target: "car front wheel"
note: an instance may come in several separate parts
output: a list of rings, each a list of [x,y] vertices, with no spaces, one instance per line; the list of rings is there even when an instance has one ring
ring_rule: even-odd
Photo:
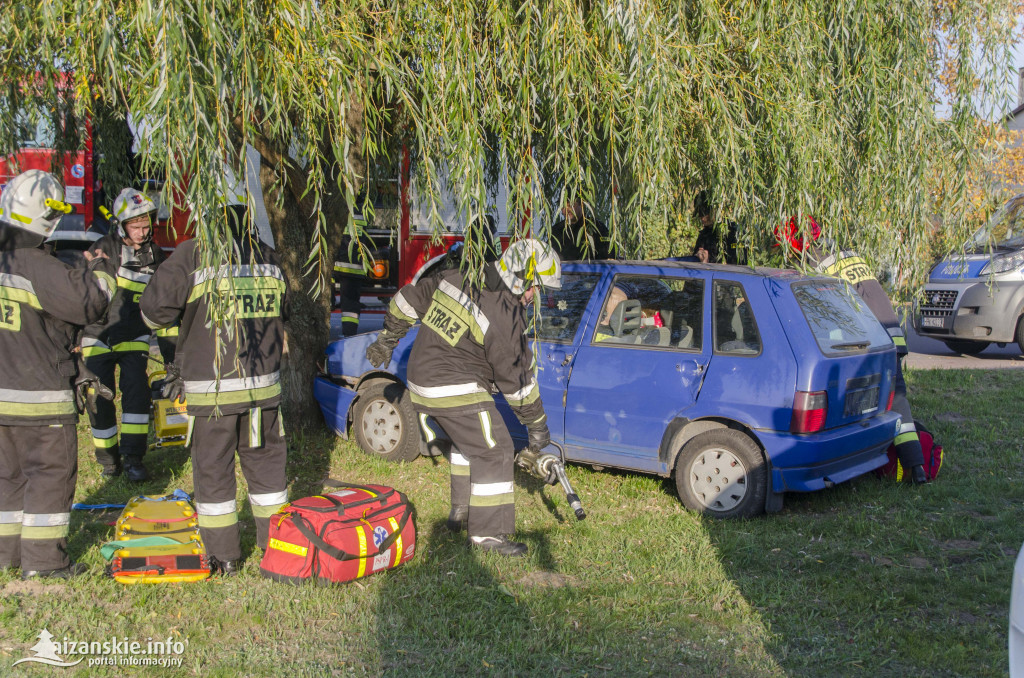
[[[356,442],[368,454],[390,462],[413,461],[418,457],[420,448],[420,435],[416,413],[412,408],[407,389],[401,383],[377,381],[359,389],[359,397],[353,409],[353,426]]]
[[[947,347],[952,351],[959,354],[971,356],[976,355],[983,351],[988,346],[988,342],[968,340],[949,339],[944,341]]]
[[[680,499],[687,508],[718,518],[738,518],[758,515],[764,511],[767,488],[767,469],[759,447],[750,437],[739,431],[722,428],[701,433],[686,443],[678,455],[675,472],[675,482]]]

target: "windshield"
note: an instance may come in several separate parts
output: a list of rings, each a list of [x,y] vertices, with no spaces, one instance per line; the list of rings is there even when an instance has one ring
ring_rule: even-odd
[[[968,249],[974,251],[987,251],[990,243],[994,249],[1015,249],[1024,247],[1024,193],[1013,198],[997,211],[986,225],[979,229],[967,244]]]
[[[793,284],[794,295],[823,354],[832,356],[893,346],[888,333],[854,289],[843,280],[817,280]]]

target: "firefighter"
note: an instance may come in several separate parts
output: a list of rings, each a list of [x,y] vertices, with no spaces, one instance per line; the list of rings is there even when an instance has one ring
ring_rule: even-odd
[[[99,402],[96,413],[89,413],[95,454],[104,476],[113,477],[124,471],[129,481],[140,482],[149,478],[143,460],[147,447],[151,393],[147,378],[147,366],[150,344],[150,330],[142,320],[137,303],[151,276],[164,258],[161,248],[153,242],[152,236],[157,207],[146,195],[132,188],[124,188],[115,200],[108,234],[99,240],[94,251],[100,250],[111,260],[117,263],[117,291],[107,317],[86,327],[82,334],[81,351],[87,366],[112,391],[115,387],[115,367],[120,366],[120,389],[122,396],[121,426],[119,439],[115,407],[111,401]],[[173,360],[173,353],[164,349],[164,360]]]
[[[533,358],[526,334],[524,304],[531,302],[537,286],[557,288],[561,287],[561,267],[558,255],[541,242],[527,238],[511,245],[498,261],[486,265],[480,283],[467,279],[456,269],[404,286],[391,301],[381,333],[366,351],[367,358],[376,368],[389,362],[395,345],[417,321],[425,325],[416,338],[408,364],[408,389],[428,441],[434,438],[426,417],[432,417],[454,443],[451,459],[451,511],[448,523],[453,530],[467,524],[470,546],[508,556],[524,556],[528,546],[510,539],[515,530],[513,487],[514,444],[491,396],[492,382],[502,392],[517,417],[528,429],[530,447],[539,450],[550,444],[550,435],[533,368]]]
[[[241,556],[234,459],[236,451],[246,480],[260,548],[266,549],[270,517],[287,502],[285,466],[287,453],[279,405],[281,397],[280,366],[285,336],[283,320],[287,317],[286,281],[273,249],[258,240],[248,214],[246,189],[227,177],[221,192],[224,205],[214,213],[227,221],[232,240],[229,264],[211,267],[200,258],[200,244],[194,239],[179,245],[152,277],[140,302],[143,319],[151,328],[169,327],[180,319],[177,355],[181,364],[168,364],[164,396],[171,398],[185,397],[189,419],[193,476],[199,525],[204,544],[222,575],[236,574]]]
[[[0,568],[21,567],[23,579],[43,576],[69,578],[85,572],[86,566],[70,561],[67,548],[70,512],[77,478],[77,411],[91,398],[98,396],[98,381],[83,369],[77,370],[73,350],[79,328],[103,317],[115,292],[114,268],[106,257],[86,253],[87,267],[71,268],[40,248],[70,206],[63,203],[63,190],[54,176],[39,170],[29,170],[9,181],[0,197],[0,355],[5,356],[5,366],[0,372]]]
[[[362,286],[367,279],[359,254],[358,243],[349,236],[345,236],[335,255],[333,266],[334,308],[340,311],[342,336],[351,336],[357,333],[360,319],[361,305],[360,298]]]
[[[924,457],[908,398],[902,367],[903,360],[908,353],[907,343],[897,314],[887,294],[863,258],[854,250],[842,250],[835,254],[829,254],[827,245],[821,238],[821,227],[809,215],[802,234],[795,216],[775,229],[776,240],[780,243],[785,242],[817,272],[845,280],[853,286],[870,310],[886,329],[897,349],[897,359],[893,407],[902,417],[901,428],[894,442],[898,456],[897,479],[902,480],[905,469],[910,469],[910,480],[916,485],[929,482],[923,467]]]

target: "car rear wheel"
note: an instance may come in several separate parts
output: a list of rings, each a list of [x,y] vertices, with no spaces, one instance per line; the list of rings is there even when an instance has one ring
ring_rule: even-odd
[[[705,432],[696,436],[685,444],[678,455],[674,477],[680,499],[687,508],[718,518],[737,518],[758,515],[764,511],[767,488],[767,470],[759,447],[750,437],[739,431],[723,428]]]
[[[356,442],[368,454],[390,462],[413,461],[418,457],[420,448],[420,435],[416,413],[412,408],[407,389],[401,383],[376,381],[360,390],[358,399],[353,409],[353,426]]]
[[[943,341],[950,350],[960,354],[973,356],[978,354],[988,347],[988,342],[956,339],[948,339]]]
[[[1014,339],[1022,353],[1024,353],[1024,315],[1022,315],[1017,322]]]

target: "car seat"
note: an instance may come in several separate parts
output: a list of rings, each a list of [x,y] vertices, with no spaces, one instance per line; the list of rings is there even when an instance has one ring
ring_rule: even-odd
[[[612,312],[609,321],[609,326],[615,342],[623,343],[635,343],[641,324],[641,305],[639,300],[633,299],[626,299],[618,304]]]

